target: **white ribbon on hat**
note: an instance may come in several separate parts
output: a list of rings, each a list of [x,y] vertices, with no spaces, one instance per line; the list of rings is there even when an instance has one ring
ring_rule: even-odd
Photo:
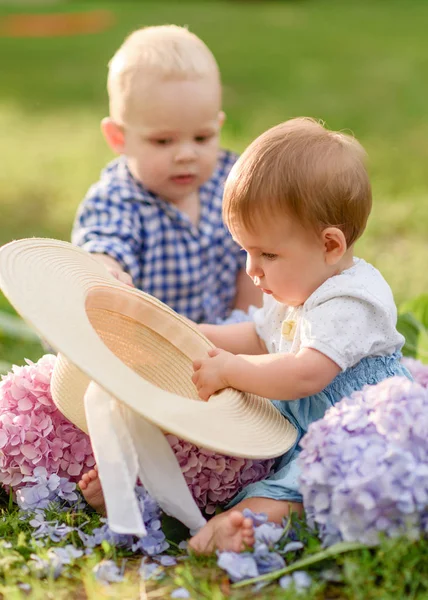
[[[165,513],[176,518],[186,525],[193,534],[206,523],[191,494],[176,458],[165,436],[159,428],[114,399],[102,388],[92,381],[87,388],[84,399],[87,424],[104,496],[109,527],[115,532],[143,536],[147,534],[136,495],[135,486],[138,475],[145,488],[156,501]]]

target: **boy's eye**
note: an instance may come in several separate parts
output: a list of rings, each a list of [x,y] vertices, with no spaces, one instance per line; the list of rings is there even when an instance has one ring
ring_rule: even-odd
[[[267,253],[263,252],[262,255],[265,258],[269,260],[274,260],[278,255],[270,253]]]
[[[153,142],[154,143],[157,145],[168,145],[172,143],[172,139],[170,138],[157,138],[159,139],[154,139]]]
[[[213,137],[211,134],[209,135],[203,135],[195,136],[195,138],[194,138],[197,143],[203,143],[207,141]]]

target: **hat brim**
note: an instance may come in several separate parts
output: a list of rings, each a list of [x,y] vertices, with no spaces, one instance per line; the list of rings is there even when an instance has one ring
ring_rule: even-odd
[[[296,430],[267,399],[229,389],[212,396],[208,402],[199,401],[190,378],[192,361],[205,355],[211,344],[194,325],[151,296],[133,288],[125,286],[110,276],[102,265],[82,249],[57,240],[33,238],[15,241],[0,248],[0,281],[3,292],[22,317],[54,348],[65,358],[58,361],[56,404],[73,423],[85,429],[83,398],[86,380],[76,376],[76,369],[98,384],[112,396],[163,430],[202,447],[228,455],[259,459],[280,456],[292,447],[297,437]],[[141,330],[154,346],[161,341],[166,344],[155,356],[153,364],[144,366],[143,372],[133,364],[133,355],[142,344]],[[161,366],[157,360],[165,354],[165,346],[169,352]]]

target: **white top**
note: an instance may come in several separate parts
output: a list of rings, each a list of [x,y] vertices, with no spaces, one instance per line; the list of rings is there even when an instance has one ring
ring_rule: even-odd
[[[258,335],[265,343],[269,353],[296,353],[303,348],[313,348],[330,358],[343,370],[351,367],[365,357],[391,354],[401,349],[405,341],[403,336],[396,330],[397,312],[391,289],[378,270],[362,259],[354,258],[353,266],[339,274],[328,279],[300,307],[292,307],[279,303],[271,295],[265,295],[263,307],[256,311],[253,317]]]

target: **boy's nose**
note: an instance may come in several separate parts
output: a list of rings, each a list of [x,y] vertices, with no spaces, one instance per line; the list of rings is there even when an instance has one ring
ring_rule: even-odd
[[[176,162],[186,162],[191,161],[195,159],[197,155],[196,150],[194,144],[181,144],[178,149],[175,158]]]

